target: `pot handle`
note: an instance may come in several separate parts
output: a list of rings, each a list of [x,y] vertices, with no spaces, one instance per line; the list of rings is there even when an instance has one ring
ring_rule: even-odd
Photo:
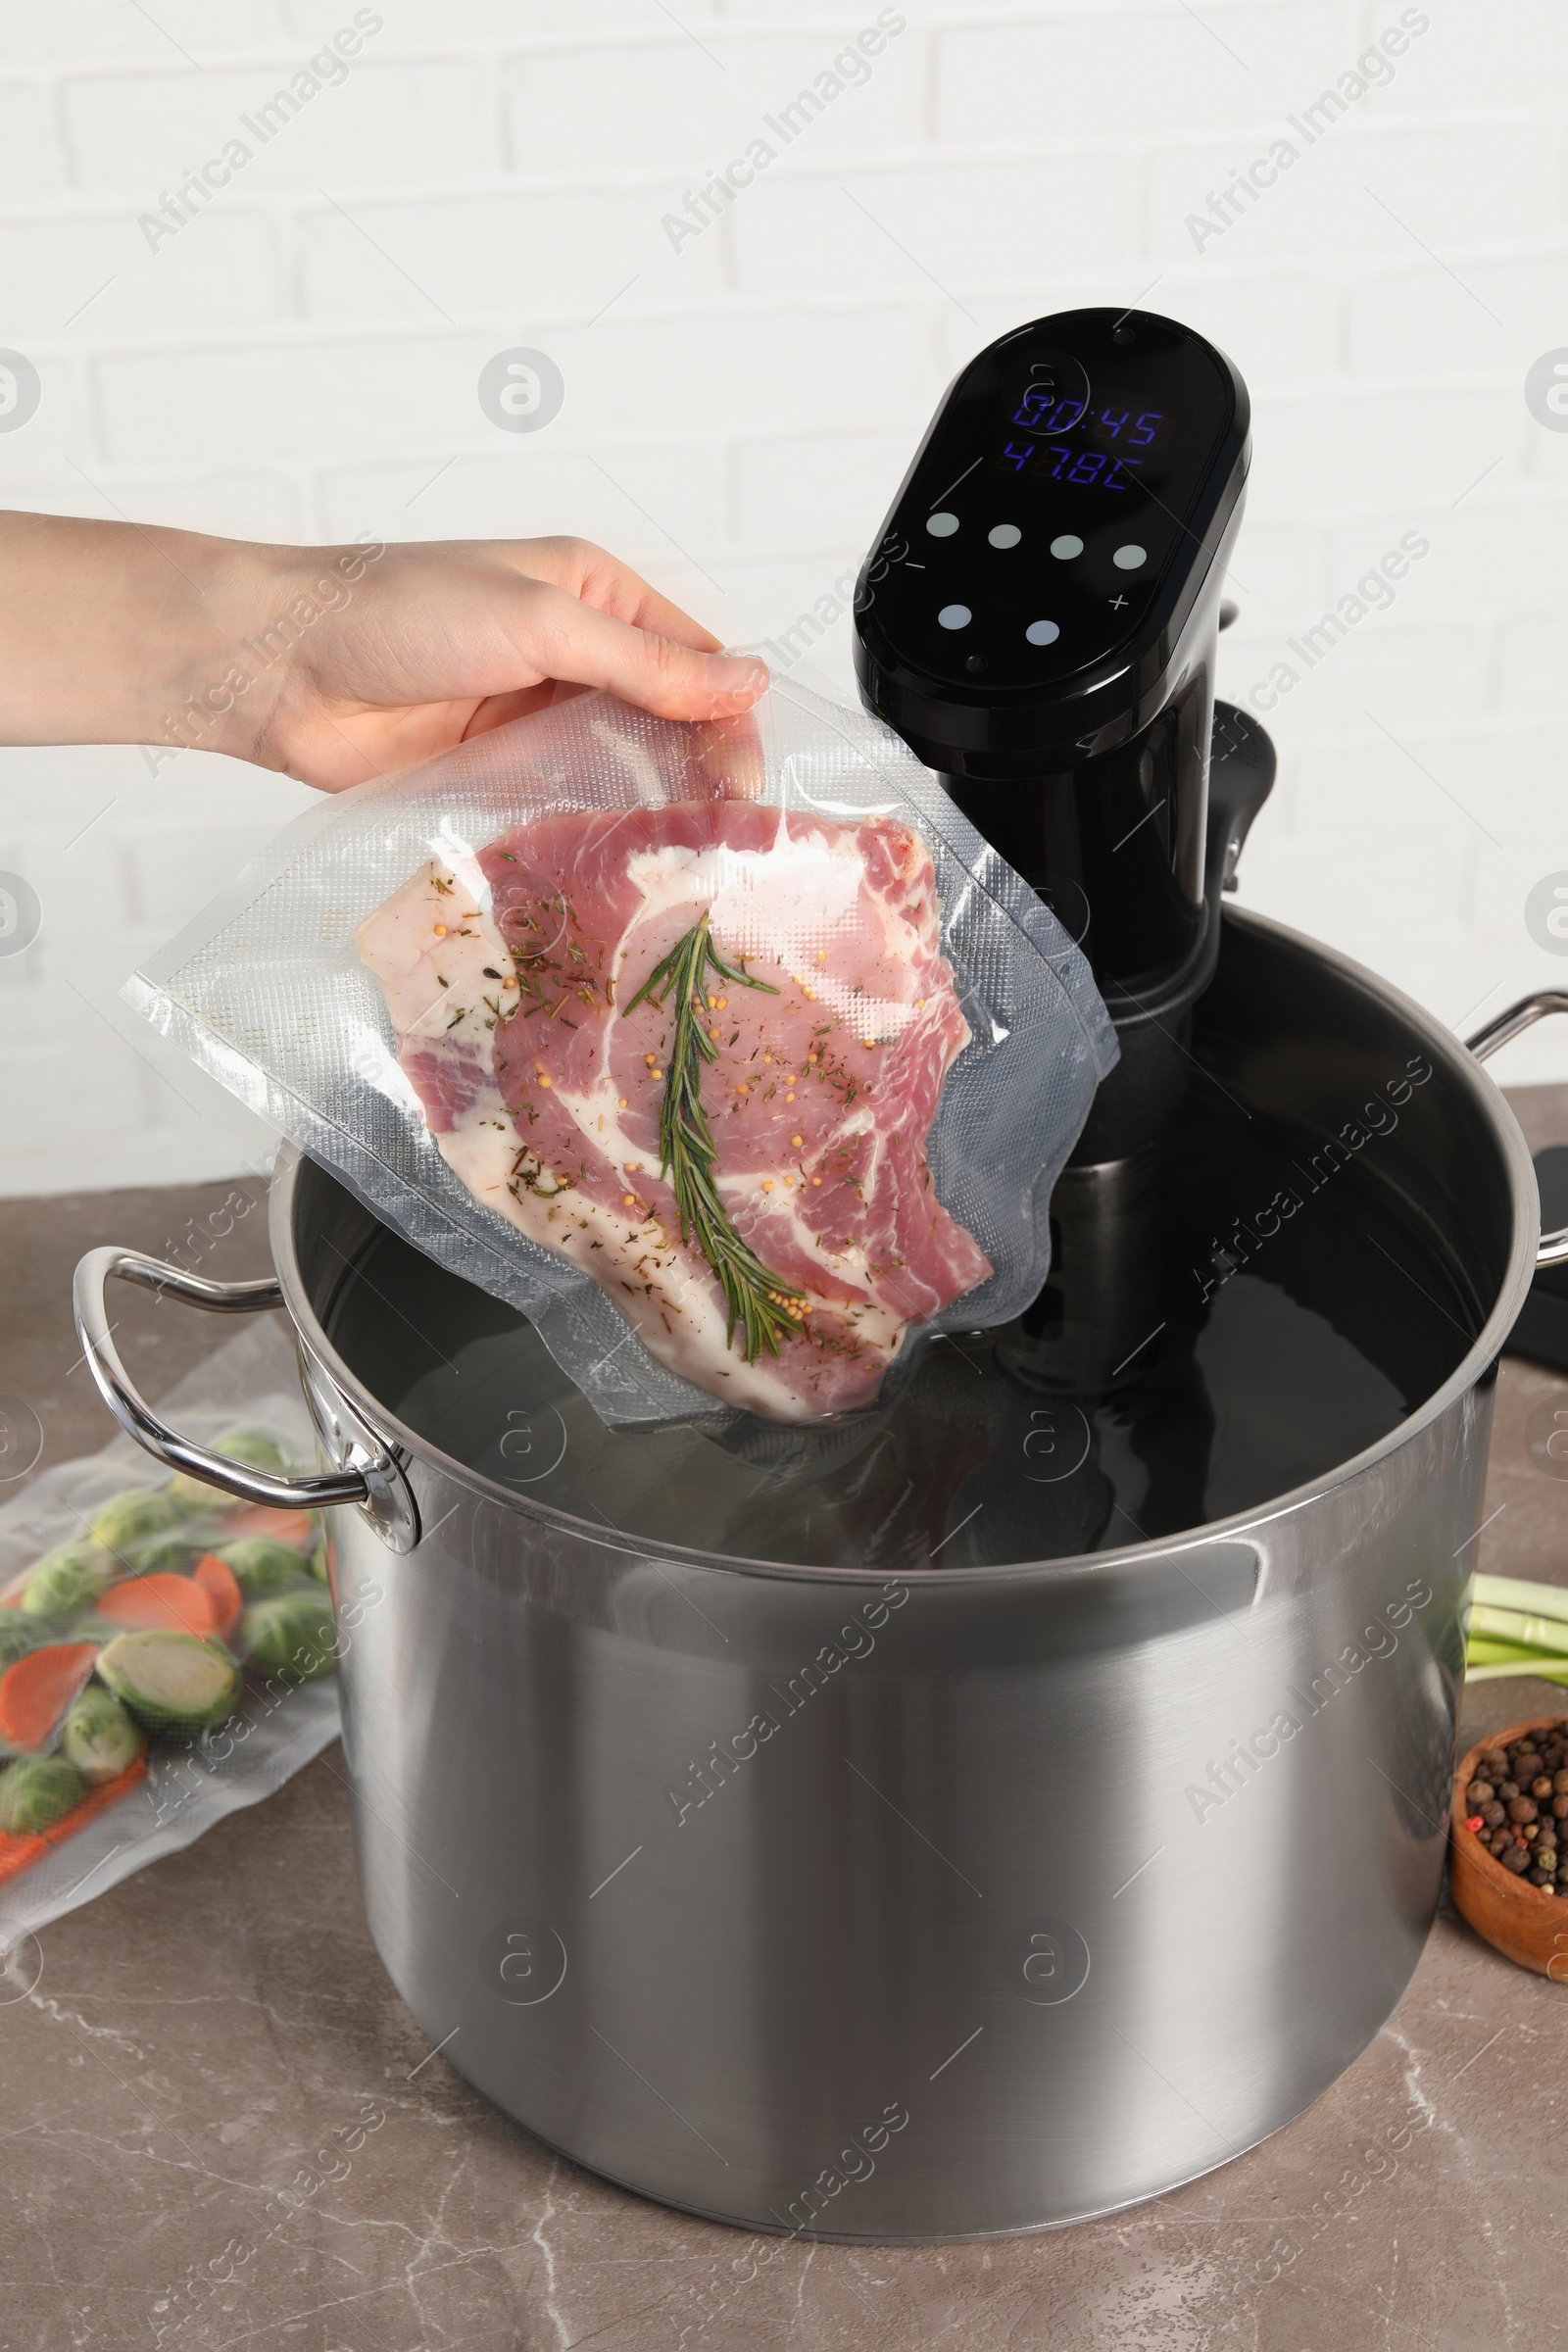
[[[332,1431],[342,1454],[342,1467],[330,1474],[283,1478],[225,1457],[163,1424],[131,1383],[114,1347],[105,1292],[111,1277],[172,1296],[208,1311],[234,1315],[283,1306],[281,1287],[271,1278],[227,1284],[214,1282],[129,1250],[102,1246],[87,1252],[76,1267],[74,1285],[74,1319],[85,1360],[100,1394],[123,1430],[156,1459],[251,1503],[278,1509],[312,1509],[351,1503],[361,1506],[394,1550],[414,1549],[418,1534],[417,1511],[401,1465],[390,1448],[337,1398]]]
[[[1537,1021],[1553,1013],[1568,1013],[1568,990],[1547,990],[1526,997],[1492,1021],[1465,1043],[1475,1058],[1483,1061]],[[1543,1267],[1568,1263],[1568,1227],[1541,1237],[1537,1265]]]

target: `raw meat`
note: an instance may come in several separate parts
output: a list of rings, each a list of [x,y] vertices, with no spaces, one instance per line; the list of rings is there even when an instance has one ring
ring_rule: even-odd
[[[940,946],[934,872],[926,846],[905,825],[874,818],[849,825],[754,802],[718,800],[548,816],[493,841],[474,860],[430,861],[360,927],[356,945],[385,994],[403,1064],[444,1156],[476,1197],[599,1280],[658,1359],[712,1395],[778,1421],[812,1421],[870,1402],[910,1320],[929,1317],[990,1276],[989,1259],[937,1200],[923,1151],[947,1069],[970,1039]],[[784,1292],[805,1297],[778,1347],[749,1363],[713,1273],[692,1239],[682,1244],[675,1195],[660,1174],[660,1114],[676,1004],[631,1000],[707,908],[717,954],[777,993],[709,981],[709,1032],[719,1050],[700,1075],[723,1211]]]

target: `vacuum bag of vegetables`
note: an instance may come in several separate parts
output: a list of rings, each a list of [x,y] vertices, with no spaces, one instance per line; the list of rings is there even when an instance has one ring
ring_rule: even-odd
[[[0,1957],[19,1939],[150,1862],[192,1841],[216,1820],[268,1794],[338,1736],[334,1663],[351,1632],[333,1629],[321,1515],[255,1510],[190,1479],[158,1473],[130,1441],[119,1438],[95,1456],[51,1467],[0,1510]],[[317,1461],[290,1348],[280,1331],[257,1325],[225,1346],[166,1400],[183,1427],[227,1453],[270,1469]]]
[[[364,785],[302,817],[124,993],[158,1025],[435,1259],[519,1308],[611,1426],[746,1411],[779,1423],[815,1425],[868,1406],[924,1335],[1008,1320],[1036,1298],[1049,1269],[1049,1196],[1116,1047],[1085,961],[1055,918],[957,811],[933,776],[880,723],[786,681],[745,718],[705,724],[661,721],[601,693],[576,695],[463,746],[405,779]]]

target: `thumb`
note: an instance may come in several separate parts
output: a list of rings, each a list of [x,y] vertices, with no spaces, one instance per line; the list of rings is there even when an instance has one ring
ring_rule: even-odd
[[[541,593],[537,658],[557,679],[614,692],[626,701],[657,715],[673,719],[714,719],[739,714],[757,702],[768,685],[767,665],[758,657],[705,652],[613,617],[563,590],[547,587]]]

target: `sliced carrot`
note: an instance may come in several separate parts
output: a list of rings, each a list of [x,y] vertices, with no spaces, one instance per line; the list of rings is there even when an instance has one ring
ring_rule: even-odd
[[[95,1643],[55,1643],[36,1648],[12,1664],[0,1677],[0,1739],[30,1752],[43,1747],[89,1676],[98,1653]]]
[[[49,1848],[85,1826],[88,1821],[128,1792],[146,1777],[148,1766],[145,1758],[138,1758],[114,1780],[92,1788],[82,1801],[46,1832],[39,1834],[0,1834],[0,1883],[18,1874]]]
[[[213,1605],[215,1613],[214,1634],[224,1641],[238,1622],[244,1608],[244,1596],[227,1563],[214,1554],[206,1554],[198,1560],[192,1572],[191,1581],[206,1593]]]
[[[184,1631],[208,1637],[216,1630],[219,1607],[211,1592],[193,1578],[166,1570],[124,1580],[111,1587],[96,1604],[94,1612],[117,1626],[136,1630]]]
[[[251,1537],[268,1537],[307,1552],[314,1550],[318,1530],[314,1514],[306,1511],[293,1512],[263,1506],[249,1506],[225,1518],[224,1542]]]

